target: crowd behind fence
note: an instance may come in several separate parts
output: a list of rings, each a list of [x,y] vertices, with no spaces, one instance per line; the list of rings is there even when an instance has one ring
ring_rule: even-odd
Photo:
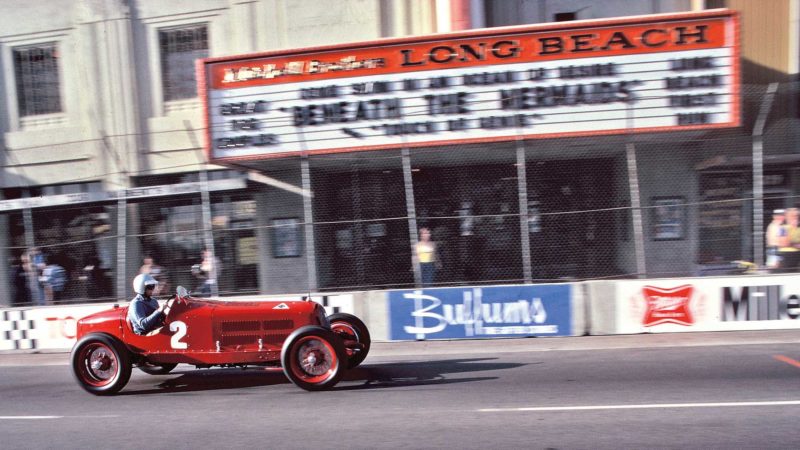
[[[800,205],[800,90],[797,82],[773,85],[774,99],[764,111],[769,85],[742,85],[742,126],[730,129],[523,140],[506,143],[403,149],[312,156],[264,166],[263,174],[302,187],[303,165],[307,164],[309,198],[250,181],[243,190],[212,192],[205,203],[200,193],[170,198],[145,199],[125,205],[125,239],[120,239],[119,205],[104,203],[5,212],[0,215],[7,241],[9,305],[120,300],[119,282],[126,279],[125,296],[132,295],[129,282],[138,272],[153,272],[167,292],[182,284],[198,295],[292,293],[487,284],[526,283],[615,278],[698,276],[798,270],[800,237],[793,208]],[[783,241],[770,241],[766,236],[776,210],[784,210],[784,222],[771,227]],[[136,178],[136,185],[159,184],[145,176]],[[760,117],[764,119],[763,131],[756,125]]]

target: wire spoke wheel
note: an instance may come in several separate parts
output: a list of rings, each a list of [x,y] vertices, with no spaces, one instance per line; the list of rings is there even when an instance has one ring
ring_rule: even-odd
[[[335,352],[330,344],[314,337],[306,337],[298,342],[298,348],[296,352],[296,356],[297,364],[292,366],[297,375],[305,379],[309,382],[316,383],[320,382],[331,376],[338,363]]]
[[[347,365],[347,354],[339,337],[329,330],[318,326],[305,326],[294,331],[285,341],[281,354],[281,361],[285,375],[296,385],[306,390],[313,391],[326,389],[336,384],[342,376]]]
[[[114,351],[106,345],[102,343],[93,343],[84,347],[81,353],[82,368],[81,373],[86,382],[96,386],[104,386],[112,382],[119,372],[119,363]]]
[[[81,339],[74,347],[71,356],[71,363],[75,379],[82,388],[91,393],[98,395],[106,395],[116,393],[126,385],[130,377],[132,365],[130,361],[130,356],[125,347],[110,336],[99,334],[91,334]]]

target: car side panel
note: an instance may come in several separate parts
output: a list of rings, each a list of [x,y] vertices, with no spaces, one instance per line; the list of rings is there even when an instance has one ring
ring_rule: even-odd
[[[126,319],[124,330],[124,341],[134,352],[142,354],[151,359],[151,355],[166,354],[188,354],[216,350],[213,344],[211,329],[211,320],[215,306],[204,302],[195,302],[175,301],[164,325],[156,330],[143,336],[134,333],[128,321]]]

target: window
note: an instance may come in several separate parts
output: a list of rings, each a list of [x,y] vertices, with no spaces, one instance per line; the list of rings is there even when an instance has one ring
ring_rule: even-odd
[[[13,54],[19,112],[20,116],[28,116],[61,112],[61,106],[58,64],[59,55],[55,43],[51,43],[14,49]]]
[[[204,24],[188,27],[159,30],[159,42],[161,58],[161,68],[164,97],[164,101],[187,99],[197,97],[195,70],[195,59],[208,57],[208,41],[207,26]]]

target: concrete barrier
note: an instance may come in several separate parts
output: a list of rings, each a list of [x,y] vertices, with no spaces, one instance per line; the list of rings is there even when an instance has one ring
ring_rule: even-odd
[[[370,291],[326,294],[312,292],[311,299],[323,305],[328,313],[345,312],[354,314],[364,320],[374,341],[428,339],[483,338],[521,336],[561,336],[710,331],[800,329],[800,276],[788,275],[765,275],[632,280],[611,280],[529,285],[478,286],[413,290]],[[101,304],[0,309],[0,350],[67,350],[73,346],[76,319],[113,306]],[[308,294],[266,296],[256,295],[223,298],[230,301],[261,300],[301,300]]]

